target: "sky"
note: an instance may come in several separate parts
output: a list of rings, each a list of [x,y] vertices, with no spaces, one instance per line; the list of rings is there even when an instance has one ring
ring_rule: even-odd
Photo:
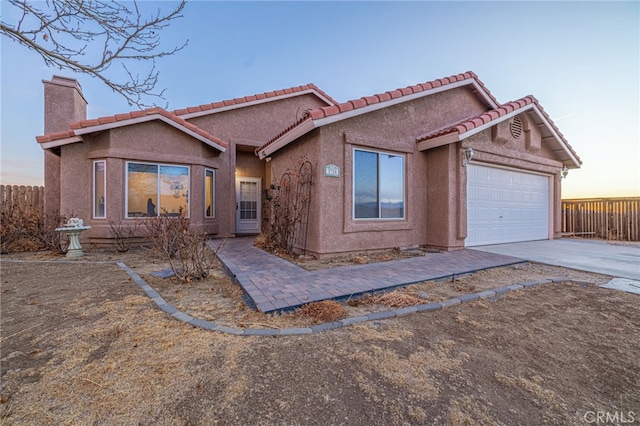
[[[571,170],[562,184],[563,198],[640,196],[640,2],[501,2],[430,2],[227,2],[189,1],[181,19],[162,31],[162,45],[175,46],[188,39],[187,48],[156,63],[160,74],[158,88],[166,88],[161,106],[174,109],[312,83],[340,102],[473,70],[500,103],[533,94],[583,161],[581,169]],[[1,83],[0,184],[43,185],[43,153],[34,138],[43,133],[43,79],[50,80],[53,73],[78,78],[88,102],[88,118],[132,111],[126,101],[98,81],[87,76],[48,68],[38,55],[0,36]],[[170,2],[144,2],[142,7],[169,9],[176,4]],[[3,22],[11,18],[10,6],[1,1]]]

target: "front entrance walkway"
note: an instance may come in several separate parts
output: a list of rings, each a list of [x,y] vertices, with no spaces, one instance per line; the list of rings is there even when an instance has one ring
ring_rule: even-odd
[[[293,309],[307,303],[329,299],[344,299],[370,292],[384,290],[428,280],[439,279],[490,268],[524,262],[524,260],[509,256],[466,249],[451,252],[431,253],[419,257],[362,265],[349,266],[315,271],[308,271],[285,260],[261,250],[253,245],[253,237],[229,238],[217,254],[224,266],[233,278],[243,289],[258,310],[265,313],[276,311]],[[212,248],[216,248],[223,240],[211,241]]]

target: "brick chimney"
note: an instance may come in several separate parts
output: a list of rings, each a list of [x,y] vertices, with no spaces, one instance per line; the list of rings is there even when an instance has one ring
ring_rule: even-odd
[[[44,86],[44,134],[70,130],[69,124],[75,122],[86,119],[87,102],[83,95],[81,86],[75,79],[54,75],[51,81],[43,80]],[[46,215],[51,215],[57,212],[64,214],[67,212],[60,212],[60,170],[61,152],[60,148],[53,148],[44,151],[44,176],[45,186],[44,211]]]

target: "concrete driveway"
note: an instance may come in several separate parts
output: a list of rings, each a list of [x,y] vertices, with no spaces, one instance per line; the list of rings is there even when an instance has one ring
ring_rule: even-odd
[[[476,250],[512,256],[528,260],[542,263],[609,275],[616,277],[640,280],[640,247],[635,246],[610,244],[604,241],[569,239],[560,239],[556,240],[550,240],[503,244],[473,247]]]

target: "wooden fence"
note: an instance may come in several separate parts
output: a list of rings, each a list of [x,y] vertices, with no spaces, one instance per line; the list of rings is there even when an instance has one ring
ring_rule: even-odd
[[[567,200],[562,200],[562,232],[566,235],[570,235],[588,238],[597,238],[609,240],[640,241],[640,197],[624,198],[577,199]]]
[[[44,206],[44,186],[0,185],[0,202],[3,208],[7,206],[15,206],[26,212],[37,211],[43,214]]]

